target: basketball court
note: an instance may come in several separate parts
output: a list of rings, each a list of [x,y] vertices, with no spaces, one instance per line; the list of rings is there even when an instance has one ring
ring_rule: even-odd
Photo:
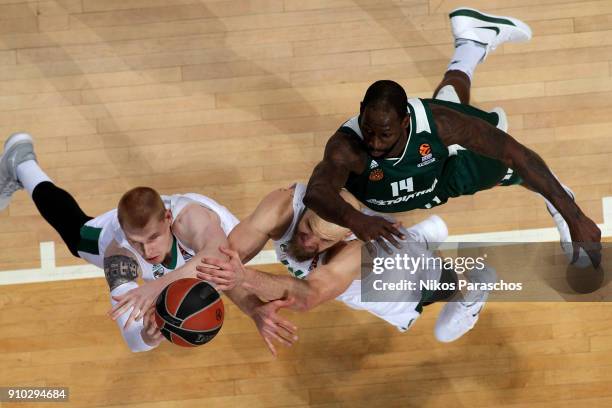
[[[430,97],[443,74],[454,49],[447,13],[459,6],[475,7],[490,13],[521,18],[533,28],[534,38],[526,44],[504,44],[476,69],[471,102],[486,111],[501,105],[509,116],[509,134],[540,154],[559,178],[573,189],[582,210],[601,226],[604,242],[612,236],[612,4],[609,0],[471,0],[40,0],[0,0],[0,140],[21,129],[34,135],[39,162],[57,184],[73,194],[87,214],[96,215],[115,207],[123,191],[139,185],[151,186],[163,194],[198,192],[219,201],[241,219],[250,213],[265,194],[298,181],[306,182],[330,135],[357,111],[366,88],[377,79],[394,79],[413,97]],[[432,330],[441,305],[430,305],[410,331],[403,333],[366,312],[354,311],[334,301],[306,313],[282,312],[299,327],[299,342],[273,359],[250,320],[227,299],[224,327],[211,343],[191,350],[165,343],[152,352],[131,353],[107,313],[111,304],[103,272],[74,259],[25,193],[18,192],[0,220],[0,387],[69,387],[69,401],[48,406],[101,407],[469,407],[612,407],[612,305],[605,302],[492,302],[486,306],[476,327],[456,343],[437,343]],[[454,239],[468,241],[557,240],[553,223],[542,200],[520,187],[507,187],[455,199],[433,211],[445,220]],[[262,270],[285,273],[268,251],[256,259]],[[419,210],[400,217],[407,226],[432,213]],[[47,406],[39,402],[0,406]]]

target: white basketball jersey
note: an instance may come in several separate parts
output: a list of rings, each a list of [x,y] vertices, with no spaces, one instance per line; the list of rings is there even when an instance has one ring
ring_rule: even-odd
[[[138,261],[142,272],[142,277],[146,282],[160,277],[166,273],[178,268],[195,255],[194,251],[182,243],[174,235],[171,253],[171,259],[168,265],[157,264],[153,265],[145,261],[139,253],[128,242],[119,224],[117,216],[117,210],[114,209],[87,222],[81,230],[82,241],[91,238],[91,249],[85,251],[79,250],[80,257],[97,266],[103,268],[104,253],[113,240],[122,247],[130,251]],[[195,203],[216,213],[220,219],[221,226],[226,235],[239,223],[238,219],[227,209],[208,197],[197,194],[190,193],[181,195],[161,196],[166,208],[170,210],[175,221],[182,210],[189,204]]]
[[[389,302],[361,302],[361,280],[354,280],[344,293],[335,298],[354,309],[367,311],[379,317],[395,326],[401,331],[407,330],[410,326],[420,315],[417,309],[419,305],[420,299],[403,302],[399,301]],[[280,239],[274,241],[274,247],[278,261],[285,265],[291,275],[297,278],[304,279],[319,265],[324,263],[326,259],[326,252],[322,253],[315,257],[301,263],[287,253],[288,245],[306,208],[303,203],[303,199],[307,186],[297,183],[295,187],[293,202],[293,218],[289,227]],[[408,239],[417,240],[419,235],[411,233],[410,229],[407,229]],[[348,240],[357,239],[352,235]],[[367,214],[374,213],[366,209]],[[439,273],[434,278],[439,280]]]
[[[320,254],[308,260],[301,262],[290,256],[287,251],[289,243],[302,216],[306,209],[303,203],[303,198],[306,191],[306,185],[298,183],[294,186],[293,207],[293,219],[288,229],[280,239],[273,241],[275,251],[278,261],[285,265],[290,274],[297,278],[304,279],[322,261],[325,254]]]

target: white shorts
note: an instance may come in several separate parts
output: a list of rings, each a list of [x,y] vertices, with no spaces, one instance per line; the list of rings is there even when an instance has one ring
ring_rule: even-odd
[[[395,326],[399,331],[403,332],[409,329],[413,323],[417,320],[421,313],[416,310],[419,306],[419,302],[361,302],[361,280],[354,280],[347,290],[335,299],[344,303],[351,308],[358,310],[365,310]]]

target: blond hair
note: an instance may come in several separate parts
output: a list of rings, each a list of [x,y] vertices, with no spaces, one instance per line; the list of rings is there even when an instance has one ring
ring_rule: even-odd
[[[143,228],[153,219],[162,220],[166,214],[166,209],[159,193],[155,190],[149,187],[136,187],[126,192],[120,199],[117,209],[117,214],[119,222],[122,228],[126,226],[134,228]]]

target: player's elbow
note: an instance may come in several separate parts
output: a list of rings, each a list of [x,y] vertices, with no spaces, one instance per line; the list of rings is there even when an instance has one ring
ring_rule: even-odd
[[[313,309],[316,305],[315,303],[310,301],[306,299],[307,300],[305,300],[301,302],[296,302],[293,308],[294,309],[299,312],[307,312]]]
[[[312,292],[299,301],[295,302],[295,310],[302,312],[306,312],[311,310],[321,304],[321,298],[316,292]]]

